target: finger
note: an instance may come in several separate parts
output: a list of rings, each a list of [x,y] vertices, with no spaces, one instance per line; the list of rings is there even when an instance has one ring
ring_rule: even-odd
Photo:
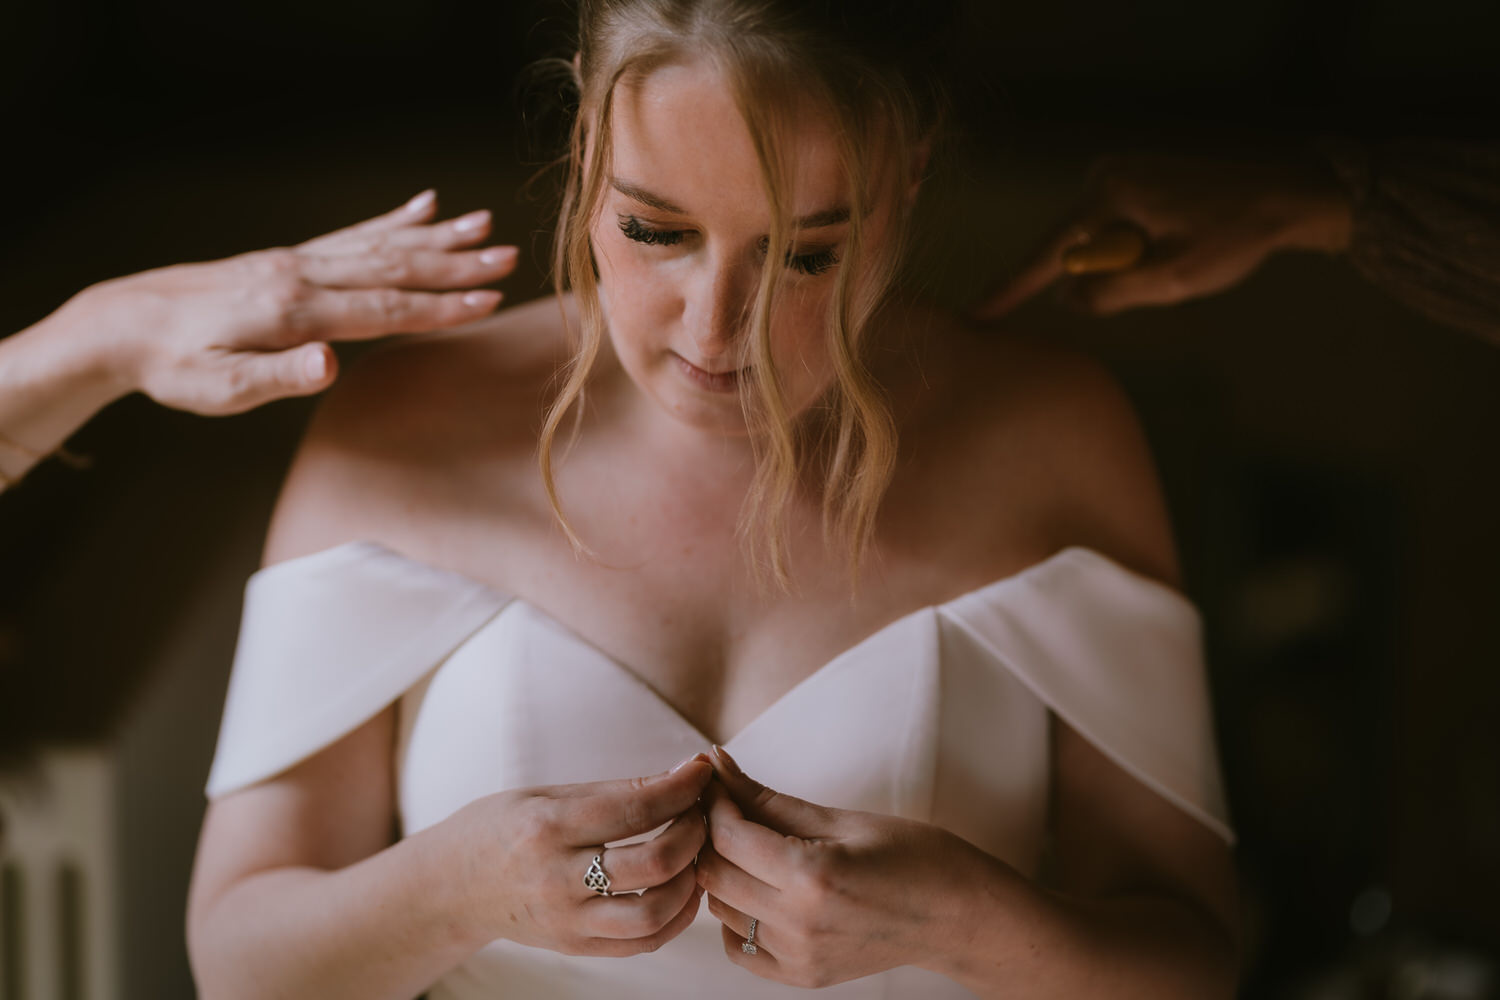
[[[489,237],[493,225],[489,210],[478,210],[448,221],[428,226],[411,225],[389,230],[344,232],[314,241],[299,248],[299,252],[319,254],[354,254],[406,249],[450,250],[479,245]]]
[[[665,927],[684,905],[698,887],[694,871],[689,866],[665,882],[638,893],[620,893],[610,896],[593,896],[580,903],[583,932],[589,936],[628,939],[648,936]]]
[[[1146,236],[1140,228],[1130,223],[1115,223],[1105,227],[1085,242],[1064,251],[1061,258],[1063,272],[1073,275],[1121,271],[1139,264],[1147,249]]]
[[[1104,225],[1109,217],[1105,208],[1097,204],[1073,212],[1073,218],[1048,236],[1033,253],[1025,264],[971,313],[976,319],[993,320],[1001,318],[1042,291],[1063,274],[1063,256],[1068,250],[1089,240],[1094,229]]]
[[[647,833],[690,809],[697,801],[713,772],[706,755],[698,754],[669,771],[654,776],[593,783],[573,787],[568,794],[555,796],[562,811],[560,821],[571,833],[569,847],[586,847],[603,844]]]
[[[320,290],[312,293],[290,318],[289,323],[297,333],[308,339],[357,340],[397,333],[423,332],[455,326],[479,319],[494,311],[502,299],[501,292],[489,290],[437,293],[377,289],[373,290]]]
[[[700,852],[695,870],[697,882],[708,892],[742,911],[764,916],[780,913],[782,893],[776,886],[760,879],[725,858],[713,844],[709,842]]]
[[[629,939],[602,937],[586,938],[580,950],[587,954],[611,957],[627,957],[656,950],[679,935],[691,925],[697,916],[703,894],[701,887],[695,887],[687,901],[671,920],[659,930],[646,936]]]
[[[451,289],[472,287],[501,279],[514,271],[519,251],[514,247],[490,247],[479,251],[452,253],[429,250],[386,250],[363,254],[299,255],[301,276],[306,280],[330,288],[365,288],[388,287],[407,289]]]
[[[613,893],[632,892],[664,884],[692,865],[706,839],[707,830],[701,810],[695,806],[673,820],[666,830],[651,840],[642,843],[606,848],[602,851],[586,849],[580,856],[582,862],[573,866],[578,870],[586,870],[594,852],[600,854],[602,866],[608,875]],[[582,892],[590,891],[580,885]]]
[[[242,412],[279,399],[313,394],[327,388],[335,379],[337,372],[337,358],[325,343],[311,343],[290,350],[262,353],[245,352],[231,357],[228,368],[221,376],[225,381],[225,390],[220,396],[221,402],[213,407],[214,413],[225,414]]]
[[[712,750],[716,774],[725,789],[746,818],[781,833],[807,839],[813,839],[830,835],[836,822],[836,812],[769,788],[747,776],[723,747],[715,746]],[[715,817],[710,814],[711,827]]]
[[[1208,293],[1206,289],[1195,289],[1191,283],[1184,280],[1179,264],[1174,261],[1165,261],[1148,266],[1137,267],[1114,273],[1081,276],[1064,289],[1062,299],[1066,304],[1098,316],[1110,316],[1134,308],[1175,304]]]
[[[760,947],[760,937],[758,928],[755,954],[747,954],[743,947],[745,939],[727,925],[722,925],[721,936],[726,954],[731,962],[763,978],[792,985],[794,981],[781,967],[773,952]]]
[[[750,916],[707,891],[705,896],[707,900],[709,912],[725,926],[734,932],[743,941],[749,937]],[[767,925],[758,919],[756,930],[756,944],[758,948],[762,946]]]
[[[300,247],[306,249],[358,235],[362,236],[396,229],[427,221],[435,214],[437,206],[436,192],[432,189],[427,189],[414,196],[401,206],[381,215],[304,242]]]

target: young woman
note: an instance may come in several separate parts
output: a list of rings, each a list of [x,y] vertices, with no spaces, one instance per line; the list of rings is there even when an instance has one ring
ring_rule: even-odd
[[[508,310],[479,332],[390,349],[349,375],[317,420],[291,472],[247,606],[190,901],[189,943],[203,997],[777,997],[820,986],[836,996],[1229,997],[1235,966],[1231,862],[1192,607],[1174,591],[1174,555],[1147,452],[1118,389],[1090,363],[1020,338],[975,338],[953,319],[890,294],[908,218],[941,113],[934,28],[919,6],[791,0],[591,0],[580,5],[579,110],[557,246],[564,299]]]

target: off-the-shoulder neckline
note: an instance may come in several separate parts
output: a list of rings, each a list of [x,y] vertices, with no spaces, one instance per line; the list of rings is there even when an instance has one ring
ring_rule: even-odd
[[[1140,573],[1088,546],[1069,545],[1016,571],[1002,576],[943,601],[922,606],[902,615],[942,609],[983,598],[992,592],[1028,583],[1066,566],[1097,569],[1131,580],[1143,587],[1191,607],[1191,601],[1177,589],[1157,579]],[[306,572],[321,568],[330,563],[351,562],[362,557],[397,561],[414,567],[425,573],[448,579],[470,591],[484,591],[505,602],[520,601],[534,607],[538,607],[523,596],[506,594],[465,574],[428,563],[372,539],[356,539],[266,566],[257,571],[251,579],[301,571]]]

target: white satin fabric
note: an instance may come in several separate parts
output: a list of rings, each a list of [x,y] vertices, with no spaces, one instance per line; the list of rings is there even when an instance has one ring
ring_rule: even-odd
[[[1087,549],[1070,548],[1018,574],[895,621],[836,657],[779,699],[726,744],[749,774],[776,789],[831,806],[875,811],[938,823],[1026,873],[1036,873],[1043,842],[1050,775],[1049,714],[1053,712],[1142,782],[1225,839],[1232,840],[1215,753],[1196,611],[1182,596]],[[407,834],[439,822],[470,801],[509,788],[656,773],[710,745],[708,740],[635,675],[542,611],[458,576],[362,541],[267,568],[252,577],[208,795],[214,798],[272,777],[330,744],[399,699],[398,786],[400,821]],[[432,986],[431,999],[712,997],[740,1000],[790,997],[804,993],[753,977],[724,957],[718,924],[704,908],[689,930],[654,954],[624,960],[568,957],[499,940],[480,951]],[[825,990],[832,997],[968,997],[968,991],[930,972],[902,968]]]

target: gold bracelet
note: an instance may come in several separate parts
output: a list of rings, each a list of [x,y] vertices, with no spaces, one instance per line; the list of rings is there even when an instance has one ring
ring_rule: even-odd
[[[64,464],[74,469],[85,469],[91,464],[90,459],[72,452],[63,447],[59,446],[49,453],[44,453],[16,441],[0,433],[0,446],[4,446],[28,459],[34,465],[45,461],[49,458],[55,457]],[[20,480],[0,471],[0,487],[13,485]]]
[[[47,456],[0,433],[0,444],[35,462],[43,461]]]

